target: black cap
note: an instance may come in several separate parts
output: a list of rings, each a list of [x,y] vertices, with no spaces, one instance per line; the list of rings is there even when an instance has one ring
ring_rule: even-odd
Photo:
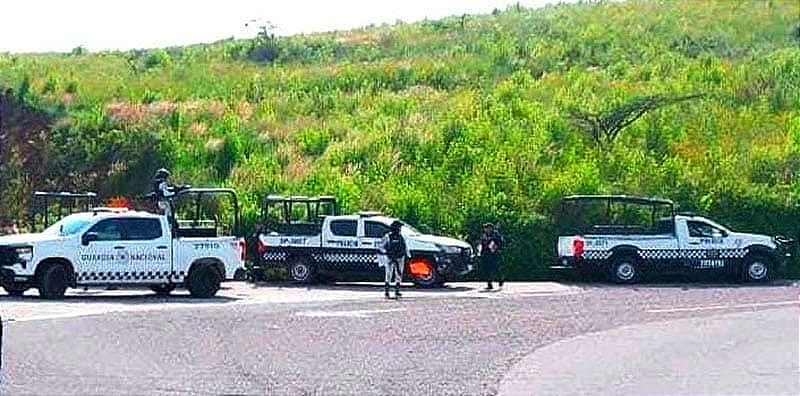
[[[401,221],[397,220],[396,220],[391,223],[390,228],[392,230],[399,231],[402,227],[403,223]]]
[[[488,227],[494,228],[494,224],[492,223],[484,223],[483,226],[485,228],[490,228]]]

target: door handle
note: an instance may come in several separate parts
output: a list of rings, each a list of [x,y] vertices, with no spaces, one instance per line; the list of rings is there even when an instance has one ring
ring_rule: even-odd
[[[158,246],[155,248],[159,249],[163,249],[161,250],[166,249],[169,247],[165,246]]]
[[[690,245],[700,245],[700,242],[689,242]]]
[[[118,250],[125,249],[125,247],[123,246],[115,246],[114,249]]]

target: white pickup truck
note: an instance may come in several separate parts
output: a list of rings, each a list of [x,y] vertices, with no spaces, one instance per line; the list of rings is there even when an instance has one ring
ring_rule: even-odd
[[[258,256],[254,264],[254,270],[286,267],[292,280],[299,283],[309,283],[317,280],[319,276],[328,276],[339,280],[362,279],[383,279],[383,270],[378,264],[379,243],[395,219],[372,212],[364,212],[354,215],[332,216],[320,216],[318,223],[300,224],[289,224],[285,227],[266,227],[256,234]],[[458,239],[422,234],[406,223],[401,230],[410,254],[404,274],[420,287],[438,287],[448,280],[454,279],[473,270],[473,250],[469,244]]]
[[[672,201],[667,200],[625,196],[570,196],[562,201],[562,219],[572,225],[559,234],[557,243],[558,263],[552,268],[593,270],[604,271],[615,283],[634,283],[645,273],[705,272],[714,271],[734,276],[744,281],[761,282],[770,279],[781,267],[785,266],[789,255],[788,240],[779,237],[735,232],[707,218],[691,214],[675,214]],[[627,214],[631,220],[631,212],[614,211],[614,207],[637,206],[646,208],[643,212],[649,223],[608,221],[616,216],[618,221]],[[586,221],[586,213],[598,214],[591,206],[601,207],[605,221]]]
[[[192,296],[203,298],[214,296],[220,287],[220,282],[243,274],[245,254],[244,240],[236,236],[218,235],[216,227],[190,222],[172,222],[162,215],[119,208],[97,208],[91,211],[72,214],[60,220],[40,233],[0,236],[0,283],[10,295],[21,295],[30,288],[37,288],[41,297],[49,299],[63,298],[67,287],[116,286],[148,287],[160,294],[167,294],[179,286],[185,286]]]

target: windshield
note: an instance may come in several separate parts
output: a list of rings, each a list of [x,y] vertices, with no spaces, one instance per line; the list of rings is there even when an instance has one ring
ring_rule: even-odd
[[[82,217],[68,216],[44,230],[43,233],[52,235],[67,236],[75,235],[87,226],[91,221]]]
[[[404,223],[402,228],[401,230],[401,234],[406,235],[412,236],[416,235],[420,235],[421,233],[412,226],[406,223]]]

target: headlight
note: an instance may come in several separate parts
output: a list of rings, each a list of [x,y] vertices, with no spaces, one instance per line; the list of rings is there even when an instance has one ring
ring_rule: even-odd
[[[19,259],[23,261],[28,262],[32,261],[33,257],[33,247],[28,246],[26,247],[16,247],[15,251]]]
[[[460,254],[461,252],[461,248],[456,246],[452,246],[440,245],[438,246],[441,251],[446,254]]]

